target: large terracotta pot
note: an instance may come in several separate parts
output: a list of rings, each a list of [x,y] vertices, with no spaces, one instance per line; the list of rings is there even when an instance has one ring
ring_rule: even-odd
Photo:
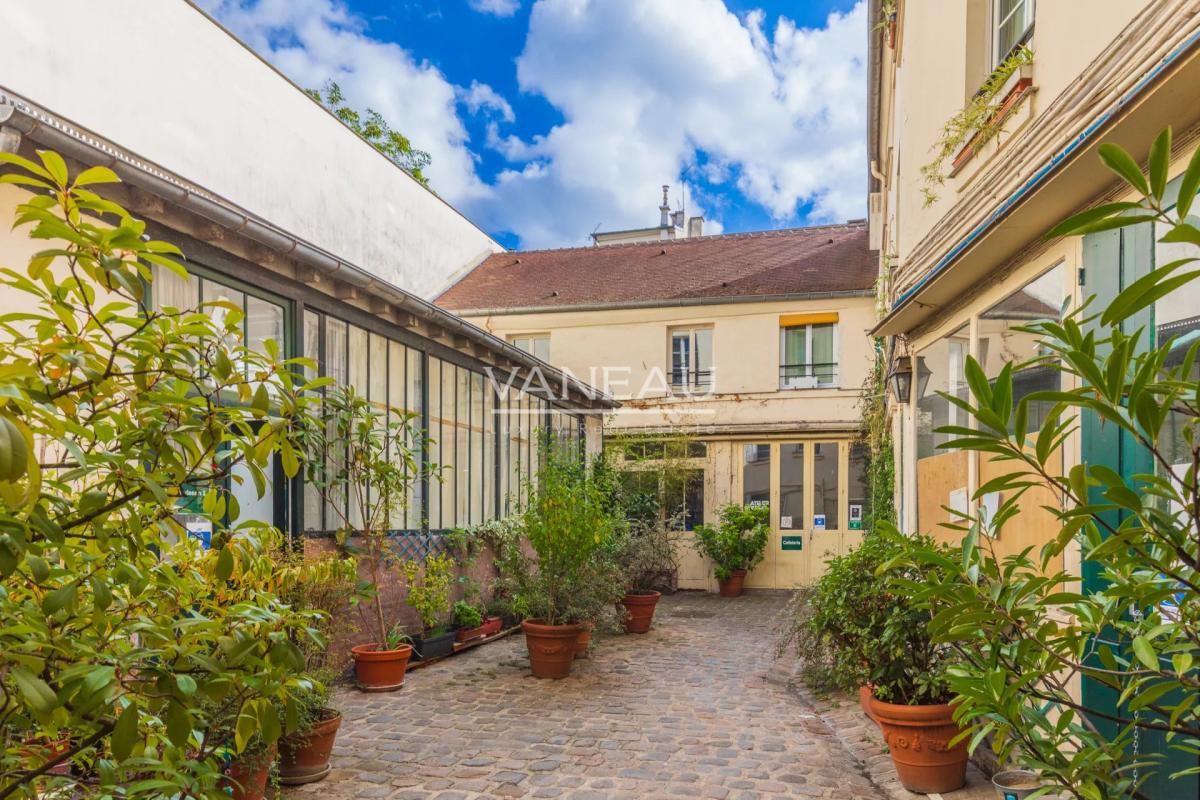
[[[863,714],[874,722],[874,717],[870,705],[872,697],[872,690],[870,684],[865,684],[859,688],[859,694],[860,706]]]
[[[351,647],[351,652],[354,660],[357,686],[362,690],[369,692],[383,692],[399,690],[403,685],[406,670],[413,648],[405,643],[395,650],[380,650],[375,643]]]
[[[742,569],[732,571],[730,577],[726,580],[722,580],[718,579],[719,592],[720,596],[729,598],[741,596],[743,589],[743,584],[747,571]]]
[[[661,592],[650,590],[639,590],[627,593],[622,602],[629,613],[624,626],[627,633],[645,634],[650,630],[656,605],[661,597]]]
[[[220,787],[228,792],[233,800],[264,800],[271,764],[275,757],[274,747],[269,753],[258,753],[233,761],[224,771],[224,776],[220,781]]]
[[[594,623],[590,622],[581,624],[575,648],[574,658],[586,658],[592,638],[594,627]]]
[[[558,679],[568,676],[573,662],[581,626],[577,624],[567,625],[547,625],[542,620],[532,619],[522,623],[529,655],[532,674],[539,678]]]
[[[342,720],[341,714],[332,709],[325,709],[324,719],[307,731],[295,733],[281,738],[279,746],[279,765],[280,783],[287,785],[298,785],[320,781],[330,773],[330,758],[336,735]]]
[[[871,714],[880,727],[889,750],[900,782],[909,791],[925,794],[951,792],[964,786],[968,756],[967,741],[963,740],[953,746],[948,743],[962,732],[952,716],[953,707],[947,704],[916,706],[899,705],[883,702],[872,696],[870,702]]]

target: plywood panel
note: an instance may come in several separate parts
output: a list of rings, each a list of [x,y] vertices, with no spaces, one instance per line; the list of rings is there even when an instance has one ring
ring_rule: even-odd
[[[950,494],[956,490],[966,490],[968,481],[967,453],[963,451],[951,451],[920,459],[917,463],[918,495],[918,528],[920,532],[932,534],[938,540],[951,542],[959,540],[958,533],[944,528],[942,524],[950,521],[950,514],[941,507],[950,505]]]

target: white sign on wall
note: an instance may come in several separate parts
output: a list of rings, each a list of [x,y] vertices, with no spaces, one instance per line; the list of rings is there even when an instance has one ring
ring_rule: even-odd
[[[826,527],[826,514],[814,514],[813,521],[813,529],[816,531],[824,531]]]

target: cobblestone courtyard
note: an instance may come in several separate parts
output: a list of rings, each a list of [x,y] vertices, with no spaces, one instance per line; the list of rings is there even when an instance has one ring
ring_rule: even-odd
[[[731,601],[694,593],[662,598],[651,633],[608,638],[563,681],[546,681],[529,677],[523,638],[515,635],[410,674],[402,692],[372,695],[344,689],[336,698],[345,716],[334,755],[332,774],[325,781],[287,792],[292,798],[437,798],[445,800],[485,797],[640,798],[883,798],[864,774],[862,765],[804,700],[786,688],[791,666],[774,658],[775,625],[787,594],[758,592]]]

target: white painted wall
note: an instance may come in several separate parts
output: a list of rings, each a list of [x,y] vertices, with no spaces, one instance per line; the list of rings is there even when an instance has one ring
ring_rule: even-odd
[[[183,0],[18,0],[0,6],[4,44],[0,49],[0,85],[310,242],[414,294],[431,298],[448,284],[452,276],[502,248],[466,218],[380,155],[233,37]]]

